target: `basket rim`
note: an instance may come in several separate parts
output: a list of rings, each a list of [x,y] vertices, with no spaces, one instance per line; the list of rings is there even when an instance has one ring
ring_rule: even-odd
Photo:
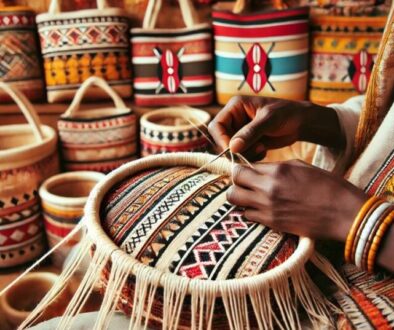
[[[192,279],[174,274],[169,272],[164,272],[153,267],[145,265],[129,255],[113,242],[101,227],[100,210],[101,201],[109,189],[115,184],[126,177],[145,169],[162,166],[176,166],[187,165],[200,167],[212,160],[217,156],[203,153],[179,153],[156,155],[149,156],[123,165],[106,176],[106,178],[97,184],[92,191],[85,206],[85,222],[87,229],[87,234],[94,245],[102,251],[108,251],[112,262],[116,262],[118,258],[122,260],[130,261],[126,268],[134,275],[143,269],[148,270],[152,275],[160,278],[160,284],[162,285],[169,280],[180,281],[188,284],[188,292],[190,293],[193,287],[197,287],[192,283],[198,283],[198,289],[204,292],[213,290],[218,293],[229,292],[244,292],[249,289],[269,285],[281,278],[288,279],[291,275],[300,271],[304,264],[308,261],[314,250],[314,241],[306,237],[300,237],[298,245],[293,254],[280,265],[266,272],[246,278],[221,280],[208,280]],[[231,170],[231,162],[227,159],[220,159],[213,163],[206,166],[206,170],[219,174],[229,174]]]
[[[36,15],[36,23],[43,23],[47,21],[52,21],[62,19],[90,18],[105,17],[110,17],[114,15],[125,18],[129,18],[125,11],[120,8],[116,7],[107,7],[103,9],[96,9],[98,8],[90,9],[84,9],[71,11],[67,12],[53,13],[46,12]],[[61,25],[63,24],[58,24]]]
[[[35,163],[37,160],[45,158],[55,150],[57,145],[57,135],[55,131],[52,127],[45,125],[40,125],[45,138],[44,141],[41,141],[27,144],[8,149],[0,150],[0,170],[17,167],[17,163],[23,162],[25,164]],[[0,138],[4,138],[6,136],[17,135],[23,132],[32,133],[31,125],[27,124],[15,124],[13,125],[8,125],[0,126]]]
[[[185,131],[196,130],[196,126],[199,128],[204,128],[203,124],[208,125],[211,118],[211,115],[207,112],[203,110],[195,108],[178,106],[174,107],[162,108],[150,111],[141,116],[140,121],[140,125],[141,129],[144,127],[150,129],[159,131],[170,132],[178,132]],[[168,117],[175,118],[187,118],[192,121],[194,119],[198,120],[194,126],[190,124],[179,125],[175,126],[169,125],[164,125],[158,124],[152,121],[155,117],[162,117],[164,114],[168,119]]]
[[[56,185],[73,182],[95,182],[96,184],[106,176],[103,173],[94,171],[74,171],[72,172],[60,173],[51,177],[44,181],[39,189],[39,194],[42,201],[47,203],[54,204],[62,206],[83,206],[86,202],[89,196],[78,197],[74,197],[62,196],[51,192],[50,189]]]

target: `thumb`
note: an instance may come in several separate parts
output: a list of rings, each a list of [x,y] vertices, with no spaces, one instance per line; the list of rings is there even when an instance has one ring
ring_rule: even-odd
[[[264,132],[263,127],[268,118],[266,114],[265,116],[260,116],[260,118],[256,116],[252,121],[241,128],[231,139],[229,143],[230,151],[234,153],[240,153],[246,150],[256,142],[260,139]]]

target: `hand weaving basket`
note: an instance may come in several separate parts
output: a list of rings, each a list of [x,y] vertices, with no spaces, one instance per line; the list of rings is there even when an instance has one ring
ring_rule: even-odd
[[[119,96],[103,79],[96,77],[89,77],[80,87],[67,111],[61,116],[58,122],[58,128],[59,132],[61,153],[65,170],[70,171],[86,170],[103,172],[106,173],[131,160],[135,159],[137,155],[137,128],[136,117],[132,110],[128,108]],[[91,90],[93,86],[110,96],[114,103],[114,107],[82,111],[80,109],[81,102],[85,95]]]
[[[39,185],[48,177],[58,172],[57,141],[56,132],[50,127],[40,124],[39,119],[32,106],[25,96],[13,87],[0,81],[0,90],[13,99],[27,120],[28,124],[21,124],[0,126],[0,265],[0,270],[11,267],[20,265],[34,260],[43,253],[45,246],[44,232],[38,196]]]
[[[245,1],[237,0],[234,6],[230,3],[217,3],[212,14],[215,45],[215,59],[216,91],[218,103],[225,104],[233,95],[249,95],[266,96],[296,100],[304,100],[307,93],[308,75],[309,31],[308,8],[299,8],[243,13]]]
[[[80,311],[84,301],[98,281],[103,284],[104,297],[94,329],[105,329],[117,306],[129,315],[132,329],[140,329],[140,323],[147,323],[151,328],[176,329],[249,329],[253,328],[272,329],[277,325],[287,329],[301,328],[297,307],[303,308],[315,326],[330,322],[325,301],[305,271],[304,265],[312,256],[314,244],[310,239],[281,234],[244,218],[241,211],[226,202],[226,191],[230,184],[231,162],[226,159],[215,160],[213,155],[194,153],[171,154],[151,156],[126,164],[111,173],[94,188],[86,205],[84,218],[87,234],[72,262],[68,265],[51,291],[43,300],[22,327],[27,326],[59,292],[76,269],[84,255],[92,251],[92,260],[81,284],[57,327],[62,330],[71,326],[74,315]]]
[[[210,114],[202,110],[186,107],[174,107],[155,110],[148,112],[141,117],[140,122],[141,155],[144,157],[149,155],[163,153],[188,151],[191,152],[202,152],[209,151],[211,146],[209,141],[206,137],[206,128],[210,120]]]
[[[122,9],[108,7],[105,0],[97,0],[97,9],[90,9],[60,13],[60,0],[52,0],[48,12],[37,16],[37,21],[43,57],[48,103],[71,100],[82,82],[92,76],[98,76],[103,78],[123,97],[131,97],[131,74],[129,60],[129,39],[128,34],[129,22],[127,17]],[[108,97],[99,90],[90,90],[88,97],[95,100]]]
[[[213,101],[212,46],[212,34],[210,24],[197,24],[193,6],[191,0],[179,0],[183,20],[187,28],[177,29],[155,29],[156,22],[162,5],[162,0],[150,0],[145,15],[142,28],[135,28],[131,30],[132,58],[134,77],[134,87],[135,101],[137,105],[146,106],[180,105],[200,105],[209,104]]]
[[[312,102],[324,105],[331,103],[341,103],[345,101],[350,97],[365,93],[379,47],[387,17],[346,17],[322,15],[311,18],[312,29],[311,77],[309,97]]]
[[[45,89],[41,63],[41,58],[35,21],[35,13],[28,7],[17,6],[13,7],[8,7],[0,8],[0,81],[10,83],[31,100],[39,100],[43,98]],[[0,92],[0,102],[5,101],[12,101],[6,92]]]

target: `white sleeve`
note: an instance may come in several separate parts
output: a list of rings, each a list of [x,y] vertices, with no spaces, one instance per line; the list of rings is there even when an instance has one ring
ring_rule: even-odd
[[[361,111],[364,100],[364,96],[363,95],[352,98],[342,104],[333,104],[328,106],[334,109],[337,113],[342,133],[344,134],[346,141],[346,145],[345,149],[341,150],[334,149],[321,146],[318,146],[313,159],[313,165],[314,165],[337,174],[339,175],[343,175],[349,163],[353,149],[355,136]]]

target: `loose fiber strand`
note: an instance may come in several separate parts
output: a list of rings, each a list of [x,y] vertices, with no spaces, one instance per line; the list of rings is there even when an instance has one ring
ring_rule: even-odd
[[[80,242],[77,252],[72,261],[68,263],[66,267],[60,275],[56,282],[36,307],[30,314],[21,324],[18,328],[19,330],[27,328],[34,323],[37,319],[42,313],[58,296],[66,286],[71,278],[82,262],[84,258],[89,252],[92,243],[90,241],[86,235]]]

